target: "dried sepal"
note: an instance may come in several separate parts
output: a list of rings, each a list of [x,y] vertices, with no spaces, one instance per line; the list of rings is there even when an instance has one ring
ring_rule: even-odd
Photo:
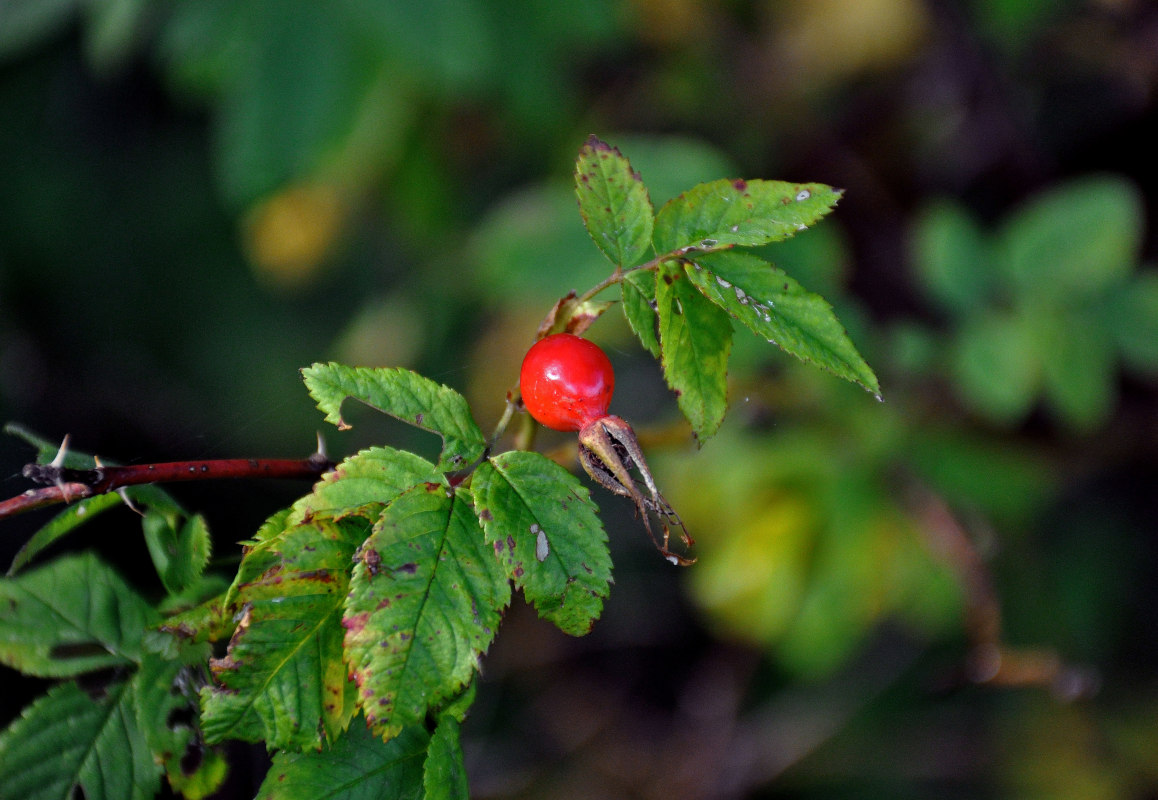
[[[554,333],[562,332],[581,335],[607,310],[613,305],[613,301],[598,301],[588,300],[580,303],[574,290],[558,300],[539,325],[535,337],[536,341]]]
[[[673,564],[687,566],[695,562],[696,558],[673,552],[669,547],[672,528],[677,527],[686,550],[695,545],[680,517],[658,490],[632,428],[620,417],[608,415],[588,423],[579,431],[579,452],[580,462],[589,476],[609,491],[628,497],[634,502],[648,532],[660,553]],[[651,523],[652,514],[658,519],[663,528],[662,539],[656,536]],[[643,480],[646,493],[641,490],[631,472],[633,468]]]

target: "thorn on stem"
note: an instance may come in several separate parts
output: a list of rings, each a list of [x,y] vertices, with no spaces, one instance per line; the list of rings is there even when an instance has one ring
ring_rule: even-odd
[[[127,487],[121,487],[115,491],[121,498],[127,507],[141,516],[144,517],[145,513],[133,502],[127,491]]]
[[[50,464],[51,467],[62,468],[64,465],[70,439],[70,435],[66,434],[63,439],[59,449],[56,455]]]

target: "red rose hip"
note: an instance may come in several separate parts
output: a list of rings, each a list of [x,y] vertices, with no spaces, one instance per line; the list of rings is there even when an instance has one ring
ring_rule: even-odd
[[[555,430],[576,431],[596,419],[606,416],[614,388],[614,373],[611,363],[601,348],[588,340],[567,332],[545,337],[534,344],[525,355],[520,372],[520,391],[527,410],[536,421]]]

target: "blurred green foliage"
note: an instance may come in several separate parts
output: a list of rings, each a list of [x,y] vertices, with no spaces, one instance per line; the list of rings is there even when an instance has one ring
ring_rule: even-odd
[[[1082,431],[1103,425],[1115,406],[1117,361],[1146,374],[1154,374],[1158,363],[1150,357],[1158,332],[1140,309],[1155,307],[1152,275],[1134,275],[1144,234],[1143,202],[1131,182],[1115,177],[1090,177],[1064,184],[1014,210],[994,235],[988,237],[964,209],[949,202],[929,206],[916,224],[914,262],[924,288],[935,303],[954,320],[956,329],[947,368],[964,403],[997,423],[1021,423],[1041,395],[1058,422]]]
[[[627,511],[606,503],[617,581],[596,631],[581,643],[554,638],[518,609],[510,611],[463,738],[473,789],[485,797],[641,796],[968,797],[1142,798],[1156,792],[1155,480],[1158,476],[1158,319],[1152,145],[1157,126],[1153,5],[1140,0],[784,3],[645,0],[566,7],[545,0],[428,2],[13,0],[0,7],[0,412],[120,460],[305,453],[320,423],[295,370],[316,360],[412,367],[465,391],[484,430],[494,423],[536,324],[557,297],[603,278],[607,269],[577,220],[569,180],[574,151],[593,130],[628,154],[660,204],[678,189],[723,175],[826,181],[847,193],[826,224],[761,253],[831,303],[881,380],[884,404],[833,378],[801,369],[751,337],[735,337],[728,422],[701,451],[689,447],[659,373],[613,314],[592,331],[614,358],[620,381],[613,409],[637,423],[662,486],[700,540],[700,564],[676,577],[639,538]],[[204,512],[220,558],[301,486],[182,494],[182,506]],[[974,686],[986,603],[997,598],[1004,641],[1025,656],[1027,686]],[[130,568],[141,541],[121,539],[130,511],[115,510],[83,541]],[[344,453],[372,441],[422,448],[401,428],[361,423],[330,445]],[[34,528],[14,525],[0,539],[7,561]],[[0,451],[10,476],[32,455],[15,441]],[[253,795],[236,760],[229,797]],[[1066,703],[1093,685],[1084,667],[1100,676],[1101,693]]]

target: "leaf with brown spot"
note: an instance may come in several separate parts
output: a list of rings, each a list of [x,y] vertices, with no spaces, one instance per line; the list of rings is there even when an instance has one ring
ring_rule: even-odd
[[[584,635],[602,612],[603,599],[609,592],[611,565],[606,534],[586,489],[570,472],[537,452],[509,451],[486,461],[477,470],[472,481],[472,491],[488,542],[492,543],[506,572],[543,617],[571,635]],[[541,559],[539,535],[545,536],[546,555]]]
[[[276,565],[236,587],[236,601],[246,611],[223,659],[215,670],[216,683],[202,690],[202,724],[207,741],[214,742],[230,738],[251,741],[265,740],[270,747],[300,749],[331,740],[346,727],[355,708],[342,657],[342,606],[348,588],[352,555],[370,531],[368,518],[348,515],[337,521],[330,512],[321,512],[259,545],[265,559],[276,559]]]
[[[367,616],[363,625],[347,625],[344,644],[349,671],[357,682],[359,702],[373,731],[384,737],[394,736],[406,726],[422,722],[429,709],[455,696],[474,675],[481,653],[488,648],[500,621],[500,611],[509,601],[510,587],[468,504],[459,496],[448,497],[446,491],[428,492],[421,485],[404,493],[386,508],[365,545],[379,552],[379,569],[373,575],[361,561],[355,565],[344,613],[346,621]]]
[[[599,249],[618,267],[627,268],[642,260],[650,248],[654,214],[647,190],[639,174],[633,170],[628,160],[618,150],[592,135],[580,150],[575,169],[575,181],[580,213],[589,234]]]
[[[666,203],[656,217],[653,238],[657,252],[663,254],[690,248],[702,251],[761,245],[789,238],[818,221],[832,210],[842,195],[842,191],[820,183],[797,184],[781,181],[723,179],[700,184]]]

